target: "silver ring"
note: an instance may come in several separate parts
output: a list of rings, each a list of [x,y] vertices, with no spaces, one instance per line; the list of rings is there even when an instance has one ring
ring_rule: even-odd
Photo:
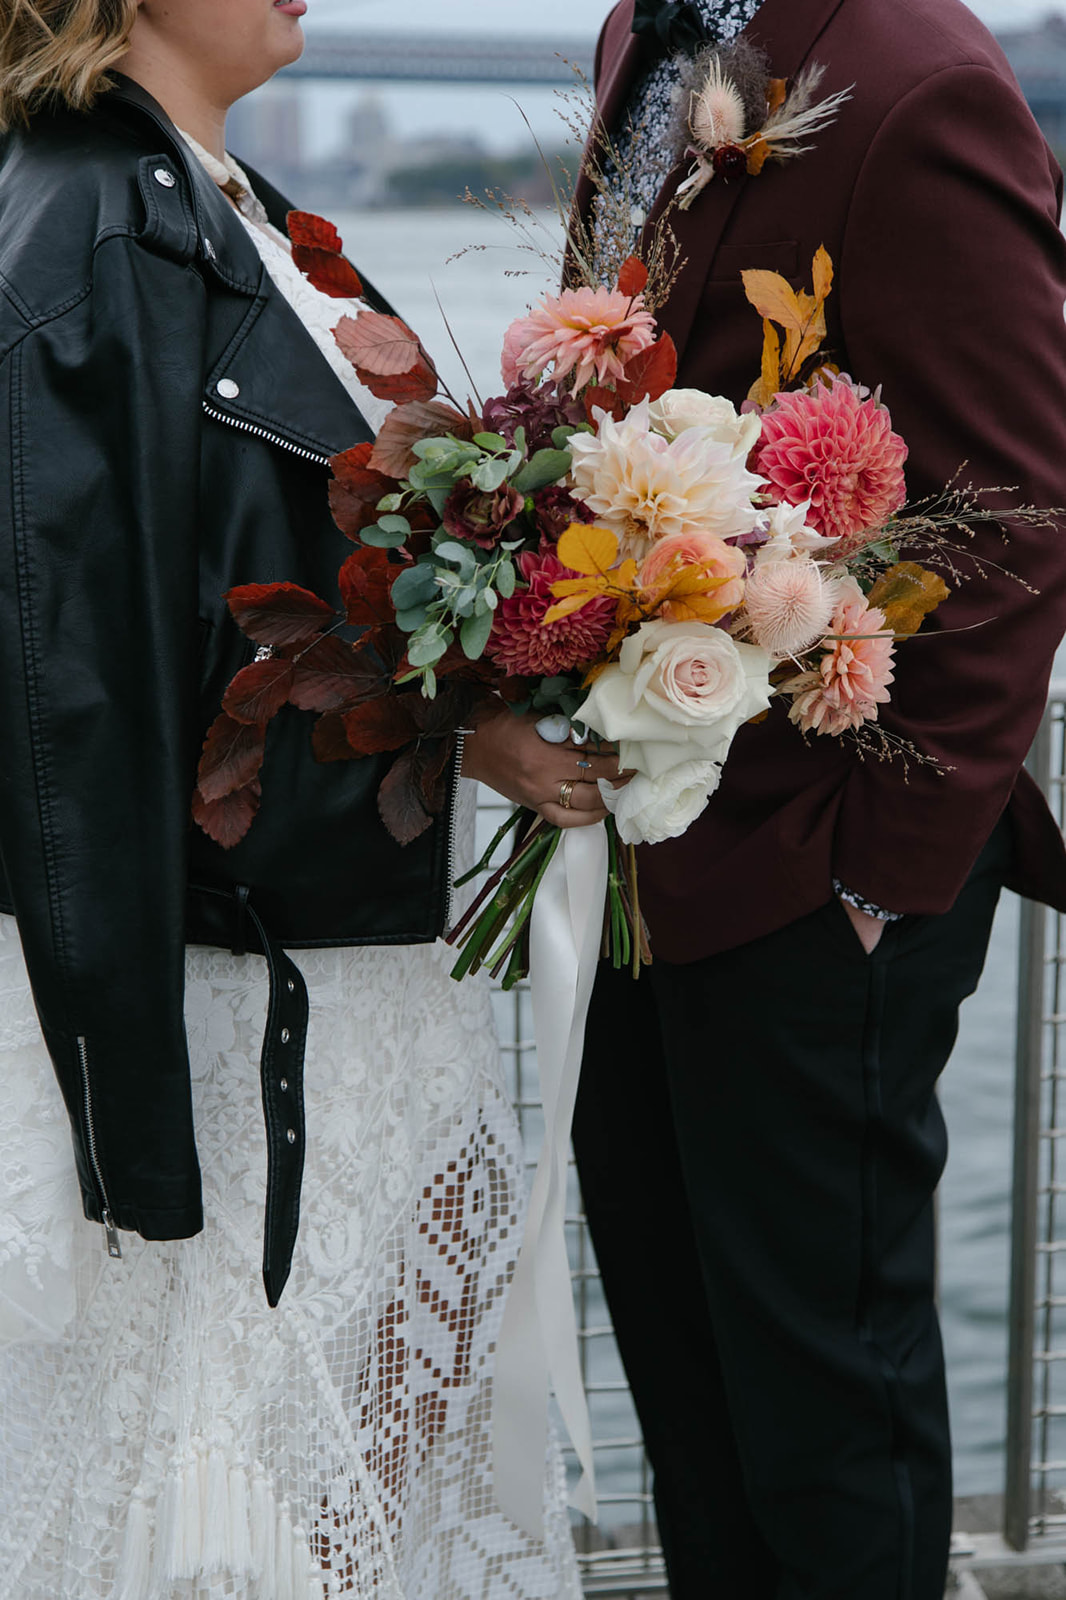
[[[571,809],[573,792],[576,786],[576,781],[572,780],[567,780],[562,783],[560,787],[558,803],[561,809]]]

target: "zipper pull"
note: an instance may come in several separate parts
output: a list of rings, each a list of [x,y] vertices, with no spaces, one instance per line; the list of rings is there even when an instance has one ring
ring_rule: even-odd
[[[122,1260],[122,1250],[118,1231],[115,1226],[113,1218],[109,1210],[104,1209],[102,1213],[102,1222],[105,1230],[107,1250],[110,1259]]]

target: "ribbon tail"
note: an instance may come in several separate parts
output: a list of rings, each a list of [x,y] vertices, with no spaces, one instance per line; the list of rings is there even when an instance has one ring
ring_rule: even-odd
[[[545,1137],[531,1193],[526,1231],[506,1304],[496,1352],[493,1400],[494,1473],[500,1509],[531,1536],[543,1537],[543,1497],[549,1394],[553,1388],[563,1421],[583,1474],[570,1503],[592,1519],[596,1511],[591,1429],[583,1382],[565,1236],[565,1213],[570,1134],[579,1078],[586,1020],[599,957],[608,868],[606,831],[600,827],[567,830],[538,891],[530,920],[531,985],[538,1065],[545,1120]]]

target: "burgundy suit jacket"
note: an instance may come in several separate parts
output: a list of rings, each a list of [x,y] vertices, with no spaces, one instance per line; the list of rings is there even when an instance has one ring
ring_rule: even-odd
[[[807,61],[825,65],[822,95],[854,85],[853,98],[810,154],[753,178],[714,182],[673,224],[687,263],[661,318],[681,353],[678,385],[722,393],[740,403],[759,370],[762,323],[744,299],[742,269],[768,267],[809,288],[812,257],[824,242],[838,273],[828,312],[830,345],[841,368],[882,392],[896,427],[911,446],[906,478],[911,499],[942,488],[966,462],[965,478],[983,486],[1018,485],[1009,502],[1066,507],[1066,249],[1058,224],[1063,181],[995,40],[959,0],[766,0],[745,34],[767,50],[775,76],[792,78]],[[1066,911],[1066,861],[1061,834],[1023,764],[1042,714],[1053,655],[1066,627],[1066,528],[1014,530],[1007,545],[993,525],[974,538],[973,549],[1024,578],[1027,588],[996,568],[969,578],[897,654],[896,679],[883,724],[950,769],[943,777],[925,767],[860,758],[853,744],[824,736],[805,741],[779,704],[764,724],[741,729],[708,809],[683,838],[641,850],[641,887],[654,953],[669,962],[687,962],[766,934],[827,902],[835,876],[875,903],[906,913],[942,913],[951,906],[1000,815],[1009,808],[1017,849],[1010,887]],[[604,25],[597,61],[598,106],[606,128],[616,127],[645,56],[630,30],[634,0],[621,0]],[[688,169],[684,162],[670,175],[659,211]]]

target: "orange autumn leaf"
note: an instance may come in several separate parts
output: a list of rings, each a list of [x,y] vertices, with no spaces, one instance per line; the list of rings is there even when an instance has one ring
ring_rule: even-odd
[[[815,300],[822,306],[827,299],[832,289],[834,278],[834,269],[832,259],[823,244],[816,253],[813,264],[813,285]]]
[[[770,78],[767,90],[767,108],[770,115],[779,110],[787,98],[788,86],[788,80],[784,78]]]
[[[765,165],[771,153],[770,147],[766,140],[758,138],[746,148],[747,161],[746,168],[748,176],[759,176],[762,172]]]
[[[619,551],[618,539],[610,530],[599,526],[576,523],[565,530],[558,542],[557,557],[561,564],[578,573],[589,576],[607,574],[618,557]]]
[[[833,262],[825,248],[821,246],[815,256],[812,268],[814,294],[794,290],[782,275],[761,269],[751,269],[742,273],[745,292],[749,301],[765,320],[782,329],[785,334],[783,348],[779,345],[777,373],[772,389],[769,368],[773,358],[773,345],[768,336],[764,337],[762,374],[748,396],[763,405],[768,404],[773,394],[787,388],[804,366],[821,348],[827,332],[824,306],[833,284]]]
[[[884,612],[887,626],[897,635],[910,637],[919,631],[926,617],[949,596],[950,589],[938,575],[912,562],[902,562],[890,568],[879,577],[867,597],[867,604]]]

